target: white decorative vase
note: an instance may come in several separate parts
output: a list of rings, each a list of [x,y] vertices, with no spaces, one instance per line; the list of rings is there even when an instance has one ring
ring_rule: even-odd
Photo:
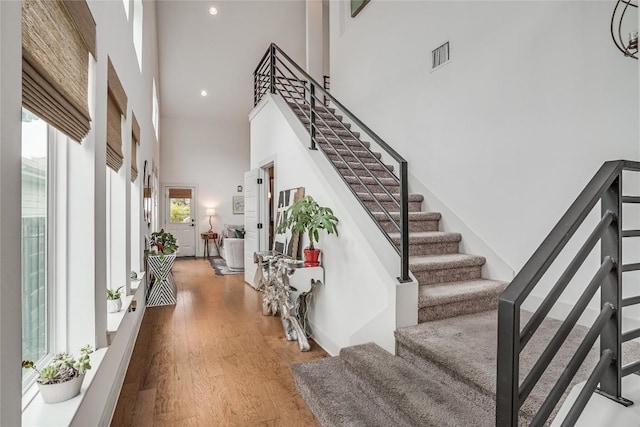
[[[81,374],[77,377],[67,382],[56,384],[43,384],[37,383],[41,395],[44,402],[50,404],[62,402],[71,399],[80,393],[85,374]]]
[[[109,313],[113,313],[118,312],[121,310],[122,306],[122,302],[121,298],[119,298],[115,300],[107,299],[107,312]]]

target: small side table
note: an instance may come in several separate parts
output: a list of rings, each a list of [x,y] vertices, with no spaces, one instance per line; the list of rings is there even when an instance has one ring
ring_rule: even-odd
[[[218,255],[220,255],[218,244],[217,245],[218,234],[214,232],[204,232],[206,233],[201,233],[201,237],[204,241],[204,244],[203,257],[207,258],[210,257],[209,244],[209,240],[213,240]]]

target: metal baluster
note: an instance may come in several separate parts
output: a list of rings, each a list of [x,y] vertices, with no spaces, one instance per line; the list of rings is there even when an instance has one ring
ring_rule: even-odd
[[[313,83],[310,83],[310,101],[309,105],[310,105],[310,150],[316,150],[316,129],[315,127],[316,123],[316,117],[315,94],[315,87]]]
[[[400,283],[411,281],[409,274],[409,223],[408,190],[408,169],[407,162],[403,160],[399,162],[400,172],[400,217],[401,239],[401,274],[399,278]]]
[[[600,382],[600,388],[596,391],[606,397],[624,404],[629,401],[621,396],[621,309],[622,261],[622,210],[621,206],[622,202],[621,196],[622,190],[622,171],[602,196],[601,209],[603,216],[608,210],[614,213],[615,219],[604,232],[601,242],[601,260],[604,261],[605,257],[610,256],[615,262],[615,266],[603,281],[601,292],[601,307],[610,304],[615,308],[615,315],[610,318],[603,329],[600,339],[600,355],[607,350],[613,351],[611,364],[605,369]]]
[[[276,64],[276,52],[275,45],[271,43],[270,50],[270,93],[275,94],[276,92],[275,78]]]

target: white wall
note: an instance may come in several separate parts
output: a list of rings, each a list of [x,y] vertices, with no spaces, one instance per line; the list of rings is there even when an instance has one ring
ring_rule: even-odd
[[[519,270],[604,161],[619,158],[639,159],[638,114],[638,62],[623,57],[614,46],[608,33],[613,1],[585,2],[558,1],[544,2],[424,2],[402,1],[370,2],[354,20],[349,15],[348,1],[331,4],[331,92],[410,162],[410,172],[468,226],[514,270]],[[451,42],[452,62],[432,73],[430,51],[445,41]],[[571,290],[561,300],[570,304],[577,296]]]
[[[339,236],[322,234],[317,246],[322,249],[322,264],[325,269],[325,283],[315,291],[310,316],[314,339],[331,354],[337,354],[340,348],[361,343],[373,341],[391,352],[395,351],[393,332],[397,327],[417,323],[417,287],[415,283],[398,285],[396,278],[399,274],[399,256],[380,233],[321,152],[308,150],[308,134],[297,118],[281,98],[268,95],[251,114],[251,168],[258,168],[268,159],[274,159],[276,194],[282,190],[304,186],[306,195],[311,195],[322,205],[331,207],[339,220],[338,228]],[[306,235],[301,242],[302,247],[309,245]]]
[[[200,233],[209,230],[209,218],[206,214],[206,207],[216,207],[216,214],[213,218],[214,231],[221,232],[223,224],[244,224],[243,215],[233,215],[232,210],[232,197],[243,193],[237,193],[237,185],[244,185],[244,171],[249,170],[249,124],[245,122],[232,122],[214,119],[206,120],[168,117],[162,117],[161,126],[164,141],[161,145],[162,171],[162,184],[176,184],[193,185],[197,186],[196,229],[196,255],[201,256],[203,252],[203,242],[200,238]],[[160,219],[164,228],[167,220],[164,207],[165,195],[161,194],[161,206]]]

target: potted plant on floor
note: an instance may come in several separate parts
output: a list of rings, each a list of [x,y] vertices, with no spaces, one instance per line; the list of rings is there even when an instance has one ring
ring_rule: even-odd
[[[286,211],[287,215],[286,219],[282,222],[278,228],[278,233],[283,233],[286,229],[290,229],[294,233],[307,234],[309,238],[309,247],[304,249],[305,260],[304,266],[319,266],[319,260],[320,250],[314,247],[314,241],[319,242],[319,230],[326,230],[327,234],[338,234],[336,225],[339,221],[330,208],[321,206],[314,200],[312,196],[306,196],[296,202]]]
[[[39,370],[32,361],[26,360],[22,361],[22,368],[35,370],[38,374],[36,381],[41,395],[45,403],[59,403],[70,399],[79,394],[86,371],[91,369],[89,354],[93,353],[93,349],[88,345],[80,349],[81,355],[77,360],[67,353],[61,353],[56,355],[50,363],[43,368]]]
[[[119,312],[122,306],[121,294],[120,290],[124,287],[122,286],[115,290],[111,289],[107,289],[107,312],[112,313]]]

